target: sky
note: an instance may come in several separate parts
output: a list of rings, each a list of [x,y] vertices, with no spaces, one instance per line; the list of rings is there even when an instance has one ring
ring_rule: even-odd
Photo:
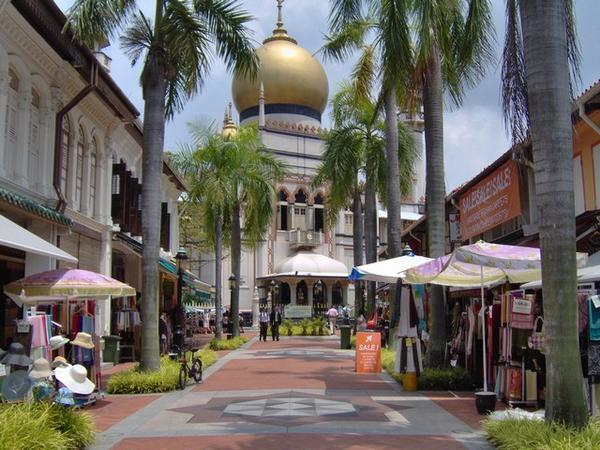
[[[472,178],[506,151],[511,146],[502,120],[500,97],[500,65],[501,47],[504,37],[504,0],[491,0],[496,31],[496,63],[489,68],[487,76],[477,87],[465,93],[462,107],[454,107],[447,101],[444,118],[444,140],[446,183],[447,192]],[[322,63],[329,79],[330,98],[339,84],[350,76],[352,61],[341,63],[324,62],[318,51],[323,44],[323,37],[327,32],[327,19],[329,11],[329,2],[325,0],[286,0],[283,9],[284,24],[289,34],[298,40],[299,44],[314,54]],[[188,140],[187,124],[191,122],[221,122],[226,105],[231,101],[231,76],[220,61],[215,60],[211,72],[199,94],[186,105],[185,109],[166,125],[165,150],[175,150]],[[581,70],[581,80],[574,91],[578,94],[600,79],[600,60],[596,46],[600,39],[600,27],[596,24],[600,13],[600,0],[575,0],[575,10],[582,61]],[[111,74],[139,111],[143,111],[142,93],[139,84],[140,65],[132,68],[128,60],[115,43],[104,51],[112,58]],[[270,34],[275,25],[277,11],[275,0],[241,0],[240,2],[256,19],[249,24],[258,46]],[[138,0],[138,4],[148,15],[152,16],[154,1]],[[65,12],[74,0],[54,0]],[[323,116],[323,127],[329,127],[329,108]]]

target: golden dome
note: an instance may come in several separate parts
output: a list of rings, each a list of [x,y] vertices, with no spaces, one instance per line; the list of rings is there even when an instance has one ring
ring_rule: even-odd
[[[326,74],[320,63],[305,49],[296,44],[296,40],[289,36],[283,26],[280,9],[279,20],[272,36],[263,41],[263,45],[256,50],[260,63],[257,75],[254,80],[244,77],[235,76],[232,87],[233,99],[236,107],[244,119],[242,113],[250,108],[256,107],[256,111],[248,116],[258,116],[259,93],[260,83],[264,85],[266,112],[269,113],[269,105],[281,105],[270,111],[297,114],[307,114],[320,119],[320,115],[326,108],[328,96],[328,82]]]
[[[231,111],[231,104],[230,102],[226,110],[222,128],[221,135],[225,140],[228,140],[237,134],[238,130],[232,118]]]

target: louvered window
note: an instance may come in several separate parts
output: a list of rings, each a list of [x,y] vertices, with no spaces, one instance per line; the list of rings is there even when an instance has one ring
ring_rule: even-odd
[[[82,208],[82,194],[83,172],[83,159],[85,147],[85,142],[84,131],[81,126],[79,129],[77,145],[76,154],[76,174],[75,197],[75,206],[80,212]]]
[[[70,121],[68,116],[64,116],[62,126],[62,149],[61,172],[61,190],[64,196],[67,196],[68,176],[69,176],[68,167],[70,155],[71,141],[70,143],[71,129]]]
[[[40,160],[40,139],[39,135],[40,131],[40,99],[39,95],[35,89],[32,89],[31,94],[30,132],[29,149],[28,172],[31,186],[35,188],[39,187],[39,182],[40,178],[39,174]]]
[[[91,144],[90,163],[90,182],[89,199],[90,215],[94,217],[96,210],[96,194],[97,176],[96,172],[98,152],[97,143],[96,137],[94,137]]]

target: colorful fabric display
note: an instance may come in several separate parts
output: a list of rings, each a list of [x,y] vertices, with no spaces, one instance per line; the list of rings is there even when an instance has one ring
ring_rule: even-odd
[[[521,329],[532,329],[534,320],[533,301],[531,296],[523,297],[523,293],[510,293],[510,327]]]
[[[589,300],[588,303],[589,319],[589,337],[590,341],[600,341],[600,308],[596,308],[593,301]]]
[[[600,376],[600,342],[590,341],[588,347],[588,376]]]

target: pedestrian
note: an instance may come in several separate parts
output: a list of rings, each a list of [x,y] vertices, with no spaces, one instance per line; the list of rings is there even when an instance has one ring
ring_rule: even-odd
[[[169,326],[167,320],[166,314],[164,312],[160,315],[159,324],[160,350],[161,354],[166,354],[168,350],[168,340],[170,332],[169,331]]]
[[[330,333],[331,335],[335,334],[335,323],[339,313],[338,313],[337,309],[333,306],[327,311],[327,316],[329,321]]]
[[[242,314],[240,312],[239,315],[239,327],[240,333],[244,333],[243,325],[244,321],[244,318]]]
[[[270,316],[270,320],[272,336],[273,341],[279,341],[279,327],[282,322],[282,318],[281,313],[277,305],[271,312]]]
[[[270,318],[266,308],[263,308],[260,313],[259,323],[260,329],[259,342],[261,339],[266,342],[267,338],[267,334],[269,323]]]

